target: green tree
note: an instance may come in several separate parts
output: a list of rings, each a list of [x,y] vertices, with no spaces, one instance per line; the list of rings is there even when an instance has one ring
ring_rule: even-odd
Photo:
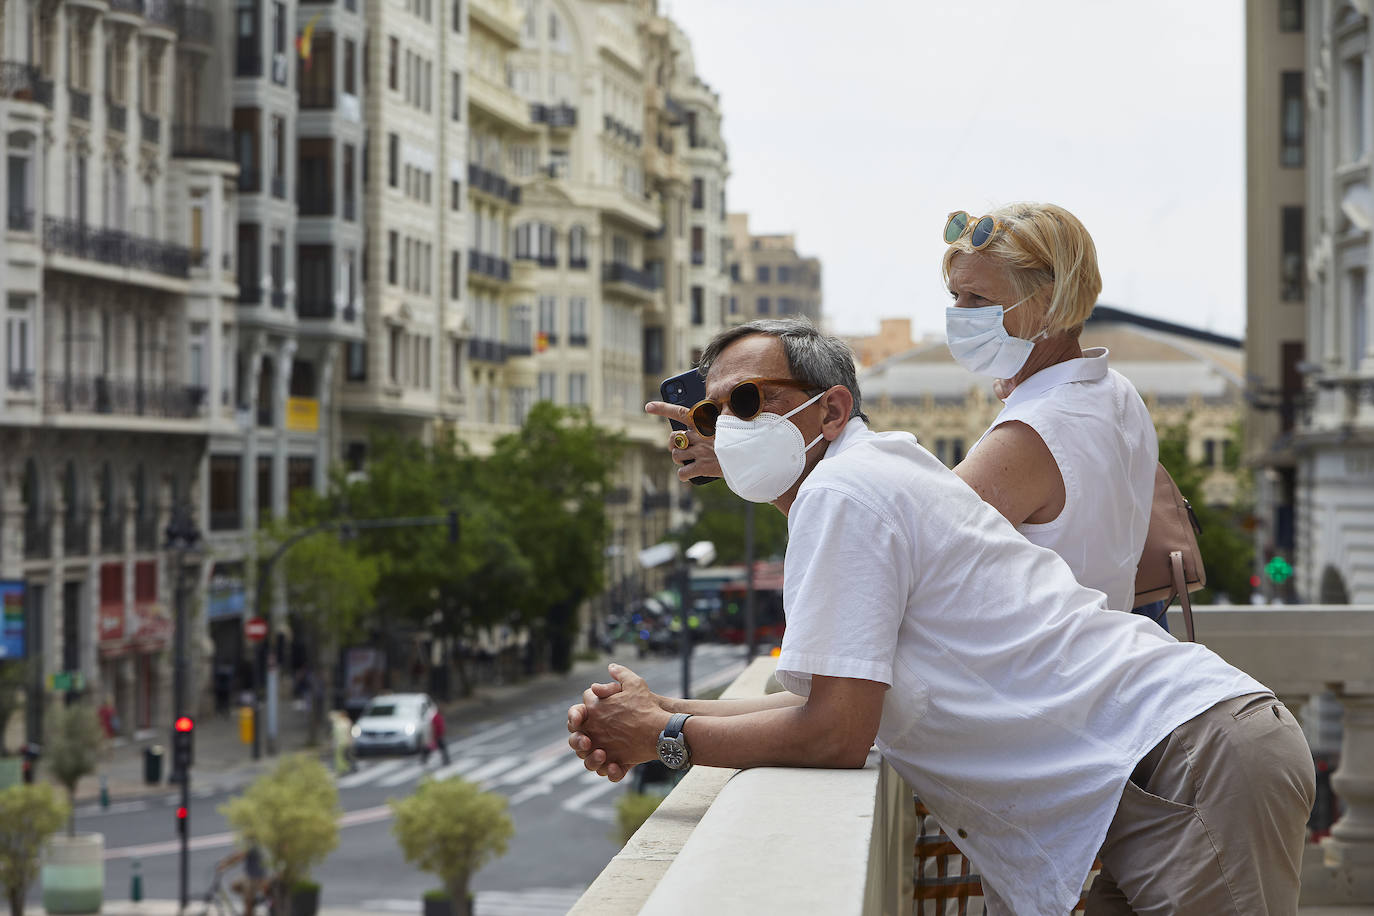
[[[53,776],[67,791],[70,806],[74,809],[76,789],[81,779],[95,772],[99,752],[105,740],[104,732],[96,712],[87,704],[79,704],[67,706],[55,706],[49,713],[46,755],[49,769]],[[74,817],[74,813],[69,817],[68,836],[75,836]]]
[[[279,562],[284,576],[287,605],[308,631],[312,673],[326,685],[334,684],[334,663],[341,643],[350,641],[363,631],[364,621],[374,606],[374,596],[380,574],[378,558],[362,553],[335,531],[322,531],[303,537],[288,549]],[[311,492],[299,509],[294,509],[292,522],[276,521],[264,531],[260,555],[267,555],[280,544],[327,514]],[[316,744],[323,721],[323,704],[312,699],[308,741],[312,747]]]
[[[285,912],[288,895],[297,884],[308,882],[310,869],[321,862],[338,844],[339,795],[328,772],[318,759],[306,754],[281,758],[274,769],[256,779],[243,794],[220,806],[219,811],[237,834],[240,845],[246,848],[257,847],[263,855],[270,873],[276,880],[273,888],[277,912]]]
[[[10,719],[20,706],[20,696],[25,687],[25,674],[27,669],[24,660],[0,660],[0,756],[4,756],[8,753],[5,743],[5,736]]]
[[[547,402],[537,403],[520,431],[497,439],[492,457],[482,465],[481,488],[509,522],[512,537],[529,563],[531,574],[518,597],[518,610],[536,638],[548,640],[554,669],[564,671],[571,666],[571,640],[577,624],[576,610],[585,598],[598,593],[604,585],[604,553],[608,529],[605,500],[624,445],[623,437],[596,426],[585,409],[561,408]]]
[[[441,781],[425,779],[415,793],[406,799],[388,801],[395,814],[393,830],[406,860],[420,869],[436,875],[443,882],[457,914],[468,916],[471,912],[468,886],[470,879],[487,861],[506,852],[514,827],[507,810],[507,800],[499,794],[483,792],[475,785],[457,776]]]
[[[743,564],[746,560],[746,512],[749,504],[734,494],[721,479],[695,488],[693,492],[699,509],[696,520],[679,538],[684,547],[701,540],[711,541],[716,549],[718,565]],[[755,505],[753,510],[754,520],[754,558],[758,560],[781,557],[785,551],[787,540],[787,518],[770,505]]]
[[[27,889],[38,876],[43,848],[49,839],[70,816],[70,805],[60,798],[49,783],[37,783],[12,786],[0,791],[0,886],[4,887],[12,916],[22,916]]]
[[[1249,595],[1254,553],[1252,538],[1243,529],[1242,522],[1254,510],[1248,470],[1240,464],[1238,448],[1228,446],[1222,458],[1222,468],[1237,476],[1238,498],[1231,506],[1208,505],[1204,497],[1204,483],[1212,469],[1188,458],[1189,435],[1187,418],[1178,424],[1158,429],[1159,458],[1191,505],[1202,529],[1197,539],[1209,584],[1194,596],[1195,603],[1204,604],[1213,602],[1218,592],[1243,603]],[[1242,441],[1239,424],[1232,431],[1231,443]]]

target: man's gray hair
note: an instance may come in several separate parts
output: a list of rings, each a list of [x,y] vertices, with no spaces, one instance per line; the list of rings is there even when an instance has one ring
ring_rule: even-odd
[[[861,397],[852,350],[841,339],[823,333],[807,318],[787,318],[783,319],[761,319],[725,329],[714,336],[705,349],[698,366],[698,372],[704,377],[724,349],[744,337],[759,334],[779,338],[782,342],[792,376],[821,391],[840,384],[850,391],[853,401],[851,416],[869,421],[861,409]]]

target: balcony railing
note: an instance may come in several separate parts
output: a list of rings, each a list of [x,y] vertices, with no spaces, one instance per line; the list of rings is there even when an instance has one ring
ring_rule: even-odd
[[[144,14],[148,19],[171,28],[175,28],[176,20],[174,5],[171,0],[144,0]]]
[[[45,216],[44,233],[44,248],[80,258],[93,260],[121,267],[141,269],[176,277],[188,277],[190,253],[186,247],[147,238],[118,230],[92,228],[75,220]]]
[[[143,142],[155,144],[159,142],[160,138],[160,120],[156,117],[142,112],[140,116],[141,126],[141,138]]]
[[[332,216],[334,212],[334,201],[332,189],[325,187],[311,187],[301,183],[298,186],[298,212],[300,216]]]
[[[190,386],[97,376],[50,374],[45,377],[44,409],[50,413],[100,414],[188,419],[199,416],[206,399],[206,388],[199,386]]]
[[[262,77],[264,60],[261,55],[243,52],[236,54],[236,75],[240,77]]]
[[[244,283],[240,278],[239,287],[238,305],[253,306],[261,304],[263,297],[263,289],[259,286],[255,286]]]
[[[91,115],[91,95],[87,92],[75,89],[69,89],[69,95],[70,109],[72,117],[89,122]]]
[[[502,281],[508,281],[510,277],[510,265],[508,261],[494,256],[485,254],[474,249],[469,249],[469,271]]]
[[[172,129],[172,155],[177,158],[210,159],[232,162],[236,160],[234,145],[234,131],[230,128],[214,126],[175,124]]]
[[[216,511],[212,510],[209,514],[210,530],[214,531],[239,530],[242,526],[242,517],[240,511]]]
[[[531,103],[531,120],[537,123],[543,123],[554,129],[569,129],[575,127],[577,123],[577,108],[569,104],[546,105],[539,103]]]
[[[504,352],[505,358],[509,359],[511,358],[526,357],[533,355],[533,347],[531,343],[523,341],[521,342],[508,342],[502,345]]]
[[[185,2],[176,2],[173,7],[175,28],[182,41],[191,41],[202,44],[212,44],[214,36],[214,18],[210,10],[196,4]]]
[[[258,193],[261,189],[261,173],[258,169],[244,168],[241,167],[238,178],[238,182],[237,186],[239,191],[245,193]]]
[[[513,204],[519,204],[521,199],[519,186],[511,184],[506,178],[492,171],[474,164],[469,164],[469,183],[472,188],[487,194],[504,199]]]
[[[507,355],[503,344],[497,341],[476,339],[468,340],[468,355],[470,359],[480,361],[495,363],[500,363],[505,361]]]
[[[570,269],[574,269],[583,270],[587,268],[588,262],[585,257],[570,257],[568,265]]]
[[[695,266],[701,266],[705,264],[705,255],[703,251],[695,250],[691,252],[691,263]]]
[[[43,517],[26,514],[24,521],[24,556],[28,559],[42,559],[50,556],[52,549],[52,529],[51,520]]]
[[[287,295],[285,289],[273,288],[270,294],[270,303],[272,307],[280,309],[285,308],[287,301]]]
[[[0,61],[0,98],[8,98],[23,101],[34,101],[51,109],[53,103],[53,81],[41,79],[41,70],[23,62]]]
[[[34,386],[34,373],[29,370],[10,370],[7,374],[7,387],[9,391],[16,392],[24,391],[31,392]]]
[[[136,515],[134,523],[134,546],[136,552],[153,552],[157,550],[158,544],[156,516],[145,512]]]
[[[88,554],[90,547],[90,509],[76,508],[65,513],[64,518],[63,538],[64,552],[67,556],[79,556]]]
[[[602,279],[604,283],[624,283],[648,291],[657,291],[662,286],[655,272],[634,268],[627,264],[613,262],[604,264],[602,270]]]
[[[111,0],[110,7],[112,11],[132,14],[142,16],[144,12],[144,4],[143,0]]]
[[[123,133],[127,130],[127,108],[111,100],[107,100],[107,122],[110,129],[116,131]]]
[[[298,317],[306,319],[323,319],[328,320],[334,318],[336,313],[332,292],[327,290],[317,296],[306,291],[297,296],[296,310]]]
[[[19,232],[32,232],[34,228],[34,211],[15,207],[8,209],[6,225],[9,230]]]
[[[334,108],[335,103],[335,94],[332,86],[318,86],[302,85],[299,90],[299,105],[301,109],[325,110]]]

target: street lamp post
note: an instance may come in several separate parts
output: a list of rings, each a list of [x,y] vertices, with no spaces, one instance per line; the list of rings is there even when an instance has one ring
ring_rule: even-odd
[[[167,525],[165,549],[171,552],[175,566],[174,679],[173,688],[174,724],[171,745],[177,748],[180,744],[181,723],[191,721],[187,716],[188,631],[185,568],[186,554],[198,548],[201,534],[184,507],[178,507]],[[180,822],[180,908],[185,911],[189,899],[189,860],[188,837],[189,830],[190,766],[189,754],[176,753],[173,760],[174,773],[181,787],[181,806],[178,813]]]

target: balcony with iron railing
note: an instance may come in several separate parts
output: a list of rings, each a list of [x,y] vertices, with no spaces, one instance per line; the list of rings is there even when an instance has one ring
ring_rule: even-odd
[[[53,84],[51,80],[44,80],[38,68],[26,63],[14,61],[0,61],[0,97],[20,101],[33,101],[51,109],[53,102]]]
[[[104,376],[49,374],[44,379],[44,412],[51,414],[75,414],[137,416],[168,419],[191,419],[200,416],[206,400],[205,387]]]
[[[24,531],[24,555],[26,559],[43,559],[49,557],[52,551],[52,520],[41,512],[36,513],[26,512],[23,525]]]
[[[296,311],[299,318],[318,320],[332,320],[338,312],[334,304],[332,291],[327,289],[316,291],[303,289],[298,292],[296,304]]]
[[[90,552],[90,524],[91,514],[89,508],[79,507],[69,508],[64,514],[63,537],[64,554],[68,556],[84,556]]]
[[[91,117],[91,97],[89,92],[84,91],[69,87],[68,93],[71,117],[85,121],[89,121]]]
[[[564,103],[556,105],[545,105],[541,103],[531,103],[531,121],[544,124],[554,129],[570,129],[577,126],[577,110],[574,106]]]
[[[694,909],[723,915],[771,912],[881,914],[945,913],[943,901],[964,895],[960,910],[981,905],[982,886],[952,842],[938,851],[941,878],[916,868],[916,855],[930,854],[932,836],[918,836],[917,808],[910,789],[874,751],[864,768],[843,770],[766,767],[744,770],[698,766],[691,769],[576,903],[569,916],[663,916],[680,912],[680,900],[692,899]],[[1345,708],[1340,760],[1331,782],[1344,807],[1325,840],[1306,846],[1298,916],[1374,915],[1374,779],[1374,612],[1374,606],[1288,606],[1194,608],[1199,638],[1224,659],[1270,687],[1300,718],[1308,696],[1332,690]],[[756,659],[723,694],[722,699],[757,697],[777,691],[775,658]],[[1182,627],[1176,611],[1170,627]]]
[[[474,164],[469,164],[468,174],[470,187],[474,190],[517,205],[521,202],[521,190],[519,186],[511,183],[503,176],[495,172]]]
[[[90,227],[77,220],[55,217],[44,217],[44,248],[50,251],[78,258],[91,260],[119,267],[145,270],[174,277],[189,277],[190,250],[183,246],[139,236],[125,231]]]
[[[6,227],[11,231],[17,232],[30,233],[34,231],[34,214],[33,210],[11,206],[7,212]]]
[[[612,262],[602,264],[602,284],[616,287],[619,291],[642,297],[646,295],[652,297],[661,287],[661,281],[656,272],[645,269],[636,268],[624,263]]]
[[[335,107],[335,93],[332,86],[302,85],[299,89],[299,107],[304,110],[327,110]]]
[[[125,512],[122,507],[112,509],[107,507],[101,514],[100,523],[100,547],[102,553],[123,553],[125,540]]]
[[[214,17],[209,9],[198,4],[178,0],[173,6],[173,20],[180,42],[211,45],[215,36]]]
[[[18,370],[10,369],[6,375],[7,390],[11,392],[32,392],[34,387],[34,372],[30,370]]]
[[[177,158],[200,159],[211,159],[229,162],[236,161],[233,129],[224,127],[205,125],[174,124],[172,130],[172,155]]]
[[[124,133],[127,129],[127,108],[111,99],[107,99],[106,109],[107,113],[107,124],[110,130]]]
[[[469,249],[468,267],[470,272],[502,282],[510,281],[510,264],[507,260],[491,255],[480,252],[475,249]]]
[[[492,363],[502,363],[507,359],[506,347],[499,341],[471,338],[468,342],[468,356],[470,360]]]
[[[151,512],[147,511],[135,514],[134,525],[134,547],[136,552],[156,552],[158,545],[157,517]]]
[[[157,144],[160,140],[160,134],[161,120],[155,116],[145,113],[140,113],[141,135],[142,142],[152,144]]]
[[[333,188],[327,186],[316,186],[298,180],[298,214],[303,217],[320,216],[331,216],[335,213]]]

